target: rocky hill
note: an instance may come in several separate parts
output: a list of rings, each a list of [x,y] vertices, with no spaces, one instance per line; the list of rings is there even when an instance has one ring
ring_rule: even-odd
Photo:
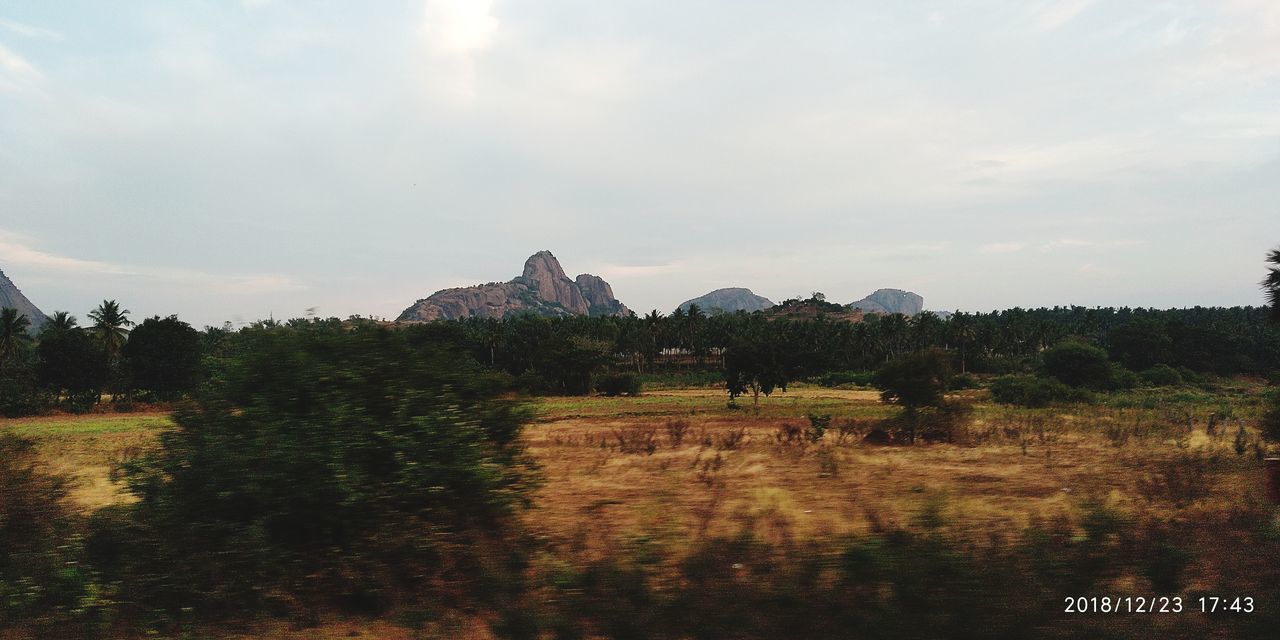
[[[0,269],[0,308],[14,308],[18,310],[19,314],[24,315],[30,320],[33,331],[39,328],[47,319],[44,313],[28,300],[12,281]]]
[[[470,317],[501,318],[526,312],[546,316],[609,315],[622,315],[630,313],[629,309],[615,298],[610,285],[597,275],[583,274],[572,280],[567,277],[557,259],[548,251],[540,251],[526,260],[522,275],[507,282],[441,290],[424,299],[419,300],[400,315],[397,321],[418,321],[449,320]]]
[[[745,288],[722,288],[710,292],[704,295],[684,302],[679,305],[680,309],[687,311],[690,306],[695,304],[703,311],[709,313],[731,313],[739,311],[753,312],[766,309],[775,305],[772,301],[764,297],[756,295],[750,290]]]
[[[846,305],[850,309],[858,309],[868,313],[893,314],[902,314],[908,316],[913,316],[923,311],[923,298],[915,293],[898,289],[887,288],[878,290],[864,298]]]

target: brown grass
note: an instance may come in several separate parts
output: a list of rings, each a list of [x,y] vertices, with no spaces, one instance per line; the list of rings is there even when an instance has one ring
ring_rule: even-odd
[[[1251,448],[1241,456],[1234,449],[1235,427],[1208,432],[1210,410],[1077,408],[1046,410],[1018,410],[980,404],[953,443],[886,446],[864,444],[857,435],[894,412],[871,391],[801,388],[729,409],[724,393],[707,389],[661,391],[634,398],[551,398],[538,400],[539,419],[525,431],[526,443],[545,476],[525,517],[531,529],[582,558],[601,557],[639,538],[675,553],[707,536],[733,535],[745,529],[774,542],[915,526],[929,510],[937,511],[949,535],[976,540],[1015,535],[1034,521],[1079,521],[1086,500],[1103,503],[1136,519],[1194,523],[1206,547],[1262,508],[1262,469]],[[0,427],[36,439],[49,466],[78,480],[74,499],[89,510],[124,498],[119,485],[110,480],[111,466],[151,445],[166,422],[162,413],[1,421]],[[338,621],[304,633],[272,628],[252,637],[413,637],[398,626]],[[832,427],[820,443],[777,437],[783,424],[804,425],[808,413],[832,415]],[[1213,585],[1220,563],[1209,553],[1191,571],[1192,587]],[[454,629],[454,637],[486,637],[478,624]],[[845,438],[839,438],[839,425],[850,425]],[[1237,564],[1223,552],[1222,563]]]

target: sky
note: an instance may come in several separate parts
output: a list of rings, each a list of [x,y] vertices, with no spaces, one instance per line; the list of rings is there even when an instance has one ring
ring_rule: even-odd
[[[886,286],[917,291],[930,309],[974,311],[1056,305],[1173,307],[1260,304],[1265,252],[1280,244],[1280,2],[1261,0],[756,1],[671,0],[149,1],[0,0],[0,266],[45,313],[64,309],[81,317],[104,298],[118,299],[136,318],[175,314],[198,326],[305,315],[393,317],[437,289],[511,279],[535,251],[551,249],[569,274],[596,273],[635,311],[664,310],[718,287],[743,286],[775,300],[817,292],[844,303]]]

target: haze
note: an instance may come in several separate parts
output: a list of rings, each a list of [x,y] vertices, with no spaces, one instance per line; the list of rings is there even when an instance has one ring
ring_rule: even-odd
[[[176,313],[195,325],[317,314],[391,316],[438,289],[511,278],[531,253],[550,248],[569,272],[601,274],[631,309],[669,311],[684,300],[723,286],[744,286],[775,300],[816,291],[846,303],[882,286],[914,290],[931,309],[972,310],[1064,304],[1166,307],[1259,304],[1264,253],[1280,241],[1280,4],[1272,0],[984,2],[641,2],[434,0],[426,2],[11,2],[0,5],[0,266],[43,311],[68,310],[80,316],[105,297],[117,299],[137,317]]]

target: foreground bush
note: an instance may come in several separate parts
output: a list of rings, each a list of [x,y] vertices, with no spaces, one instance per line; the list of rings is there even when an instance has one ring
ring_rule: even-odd
[[[176,413],[177,428],[164,434],[160,451],[128,468],[129,486],[138,503],[100,514],[89,545],[94,564],[122,583],[123,598],[144,604],[149,614],[165,615],[188,608],[197,616],[245,615],[255,611],[306,612],[322,606],[378,611],[411,593],[450,597],[459,603],[475,592],[487,546],[501,545],[513,508],[520,504],[530,476],[516,437],[528,417],[522,406],[504,398],[505,387],[463,356],[412,333],[359,324],[351,329],[320,324],[246,331],[239,336],[239,348],[196,399]]]
[[[29,622],[49,615],[58,616],[75,607],[82,595],[85,578],[73,560],[71,552],[71,526],[63,503],[65,488],[61,481],[40,471],[36,464],[36,456],[31,441],[0,434],[0,630],[21,619]]]

